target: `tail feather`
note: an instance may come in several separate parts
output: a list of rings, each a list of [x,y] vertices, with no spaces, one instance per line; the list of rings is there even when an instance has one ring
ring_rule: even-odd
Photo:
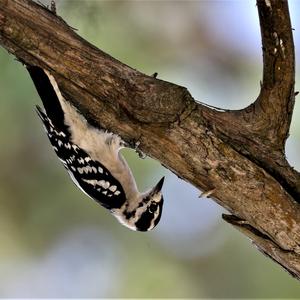
[[[46,115],[43,110],[39,105],[36,105],[36,111],[41,120],[44,121],[46,119]]]
[[[62,108],[56,91],[49,78],[43,69],[39,67],[35,66],[31,66],[27,65],[27,69],[33,81],[39,95],[43,103],[45,109],[46,115],[51,121],[56,128],[62,130],[67,131],[64,121],[64,113]],[[44,122],[45,119],[45,114],[40,107],[37,106],[37,112],[40,117]]]
[[[40,119],[42,120],[44,128],[49,138],[49,133],[56,129],[55,128],[52,123],[50,119],[49,119],[44,111],[40,106],[36,105],[36,111]]]

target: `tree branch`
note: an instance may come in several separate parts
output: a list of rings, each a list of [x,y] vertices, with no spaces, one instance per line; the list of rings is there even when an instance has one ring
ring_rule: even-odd
[[[273,144],[277,144],[280,150],[284,151],[285,142],[288,135],[294,104],[295,61],[294,52],[294,46],[287,1],[279,1],[274,0],[270,1],[257,1],[261,30],[264,67],[263,72],[263,80],[260,95],[255,104],[256,104],[254,121],[261,119],[261,115],[267,116],[260,125],[262,129],[267,131],[266,137],[270,139]]]
[[[257,0],[257,4],[261,29],[263,56],[263,80],[261,84],[261,91],[256,101],[248,107],[242,110],[219,113],[214,122],[214,126],[219,132],[225,142],[230,143],[234,149],[260,166],[273,176],[296,200],[300,198],[300,178],[299,173],[289,166],[284,154],[285,141],[287,140],[295,99],[294,89],[295,73],[295,67],[294,48],[291,25],[287,1],[267,0]],[[231,123],[233,126],[223,126]],[[209,114],[208,118],[212,118]]]
[[[300,279],[300,205],[294,201],[300,201],[300,175],[288,165],[284,155],[284,146],[288,133],[294,102],[294,50],[287,2],[273,0],[257,2],[262,33],[264,60],[264,71],[261,92],[256,102],[243,110],[219,112],[195,102],[186,88],[145,75],[121,63],[90,44],[77,35],[64,21],[53,13],[29,0],[0,0],[0,44],[24,63],[37,65],[47,69],[54,74],[66,98],[74,104],[94,126],[103,127],[120,135],[126,141],[139,141],[141,150],[159,161],[165,166],[203,191],[214,189],[212,197],[235,216],[225,219],[239,228],[241,223],[247,224],[247,230],[241,231],[251,238],[262,251],[282,265],[293,275]],[[239,223],[231,222],[233,217]]]

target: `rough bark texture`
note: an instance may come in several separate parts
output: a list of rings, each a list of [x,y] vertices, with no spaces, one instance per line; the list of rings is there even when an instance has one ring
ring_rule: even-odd
[[[255,102],[243,110],[219,112],[196,102],[186,88],[145,75],[116,60],[82,39],[60,18],[48,10],[29,0],[0,0],[0,44],[23,62],[40,66],[51,71],[57,79],[65,95],[86,117],[91,124],[108,129],[120,135],[127,141],[139,141],[141,150],[161,163],[182,178],[204,191],[213,190],[211,197],[233,214],[224,216],[225,220],[237,227],[252,240],[259,249],[281,265],[294,276],[300,279],[300,175],[286,161],[284,153],[285,142],[287,138],[294,104],[294,48],[287,1],[267,0],[258,0],[257,4],[261,27],[264,68],[260,94]]]

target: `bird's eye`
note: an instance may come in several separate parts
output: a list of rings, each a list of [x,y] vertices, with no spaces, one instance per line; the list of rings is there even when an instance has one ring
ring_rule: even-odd
[[[157,203],[153,202],[154,203],[151,203],[149,207],[149,211],[150,213],[154,213],[157,209]]]

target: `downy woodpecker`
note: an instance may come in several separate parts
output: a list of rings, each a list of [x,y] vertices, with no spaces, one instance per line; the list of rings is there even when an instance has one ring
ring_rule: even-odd
[[[149,191],[142,193],[138,191],[135,180],[129,167],[119,151],[126,145],[119,136],[113,133],[91,126],[80,112],[64,98],[54,77],[49,71],[35,66],[26,66],[43,103],[44,110],[36,105],[37,112],[44,125],[48,137],[58,157],[68,172],[72,180],[84,193],[107,209],[117,218],[120,223],[133,230],[142,231],[149,231],[157,225],[161,217],[163,202],[163,196],[161,190],[163,185],[164,177]]]

